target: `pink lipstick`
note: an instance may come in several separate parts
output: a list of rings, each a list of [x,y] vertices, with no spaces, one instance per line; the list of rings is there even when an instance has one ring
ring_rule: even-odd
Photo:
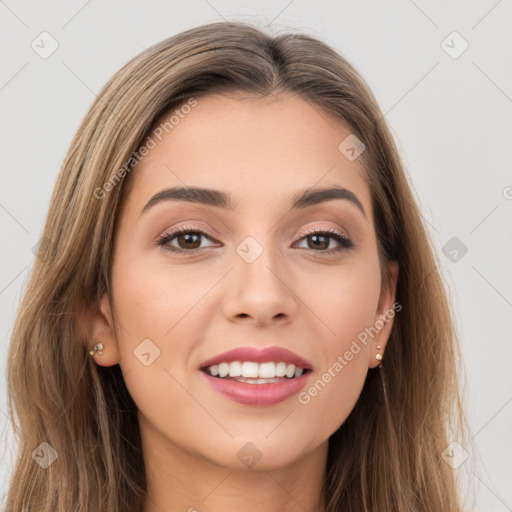
[[[208,384],[219,393],[241,404],[257,406],[265,406],[277,404],[289,398],[300,391],[305,385],[313,368],[309,361],[286,349],[279,347],[268,347],[263,350],[248,346],[228,351],[206,360],[200,366],[201,374]]]

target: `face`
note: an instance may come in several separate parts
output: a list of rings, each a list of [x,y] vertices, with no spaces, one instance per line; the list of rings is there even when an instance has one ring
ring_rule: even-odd
[[[358,399],[369,369],[381,364],[374,356],[383,352],[393,321],[378,322],[393,307],[397,270],[392,264],[392,286],[380,295],[381,277],[370,194],[358,160],[349,160],[337,147],[352,131],[296,96],[284,94],[269,99],[214,95],[197,99],[197,105],[164,135],[134,169],[116,232],[112,277],[113,305],[104,296],[94,323],[94,335],[104,343],[103,356],[95,355],[98,365],[120,364],[128,389],[139,410],[142,435],[158,440],[164,450],[169,446],[226,467],[241,468],[246,454],[260,456],[259,469],[282,467],[323,446],[351,412]],[[259,350],[274,347],[285,349],[306,361],[310,367],[296,381],[285,376],[272,384],[251,384],[207,375],[201,368],[203,362],[241,346]],[[209,204],[164,195],[154,196],[173,187],[188,187],[188,199],[201,197],[190,193],[192,187],[220,191],[228,204],[221,204],[211,192]],[[339,191],[292,207],[294,200],[304,192],[330,188]],[[262,361],[291,364],[286,354],[270,353]],[[271,366],[244,365],[247,371],[267,371]],[[253,361],[255,356],[242,354],[235,358],[242,363]],[[381,328],[377,337],[363,335],[376,326]]]

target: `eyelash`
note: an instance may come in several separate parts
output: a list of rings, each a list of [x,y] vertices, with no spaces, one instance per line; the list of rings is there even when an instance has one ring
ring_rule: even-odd
[[[213,241],[214,241],[208,234],[199,229],[186,226],[182,226],[164,234],[156,241],[156,245],[165,251],[177,254],[185,254],[183,253],[194,254],[206,248],[199,248],[187,250],[175,247],[166,247],[166,244],[178,236],[186,234],[198,234],[203,235]],[[300,241],[313,235],[324,235],[337,241],[340,245],[340,247],[328,250],[314,251],[327,256],[332,255],[353,247],[353,243],[345,235],[334,228],[326,228],[328,229],[321,230],[307,229],[297,241]],[[210,249],[213,247],[209,247],[205,249]]]

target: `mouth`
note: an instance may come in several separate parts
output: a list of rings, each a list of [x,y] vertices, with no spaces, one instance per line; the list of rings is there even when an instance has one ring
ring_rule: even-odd
[[[209,376],[221,380],[230,380],[242,383],[255,385],[264,384],[271,384],[296,379],[311,372],[311,369],[298,366],[292,363],[287,363],[283,361],[272,362],[272,361],[260,363],[253,361],[237,361],[227,362],[203,367],[200,369]]]
[[[290,398],[297,393],[305,386],[313,369],[310,362],[289,350],[278,346],[271,346],[262,349],[250,346],[243,346],[220,354],[204,362],[199,365],[200,373],[208,385],[222,396],[241,404],[255,406],[268,406],[277,404]]]

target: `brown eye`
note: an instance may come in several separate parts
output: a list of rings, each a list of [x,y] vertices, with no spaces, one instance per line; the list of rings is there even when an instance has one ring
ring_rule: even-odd
[[[177,241],[180,248],[187,249],[195,249],[201,246],[201,235],[196,233],[189,232],[189,233],[179,235],[175,237]]]
[[[212,246],[201,247],[202,238],[210,239],[209,235],[198,229],[193,229],[182,227],[165,234],[156,242],[157,246],[169,252],[182,253],[193,253],[203,248],[209,248]],[[170,243],[174,241],[174,245]]]
[[[321,234],[316,234],[314,235],[310,235],[305,238],[309,241],[312,241],[312,243],[308,243],[308,247],[315,249],[327,249],[329,246],[329,239],[333,237]]]
[[[214,246],[207,246],[201,247],[202,238],[213,240],[207,234],[198,229],[193,229],[185,227],[181,227],[163,235],[156,243],[158,247],[170,252],[179,253],[193,253],[198,252],[202,249],[208,249]],[[308,247],[298,247],[304,249],[309,249],[324,255],[330,255],[353,247],[353,243],[342,233],[337,230],[332,228],[325,230],[308,230],[299,242],[306,241]],[[333,240],[338,246],[331,247]]]
[[[306,240],[307,247],[301,247],[325,254],[330,254],[339,252],[343,250],[353,247],[353,243],[342,233],[337,230],[331,228],[327,230],[306,231],[306,236],[301,237],[300,241]],[[338,247],[329,248],[331,244],[331,239],[338,243]]]

